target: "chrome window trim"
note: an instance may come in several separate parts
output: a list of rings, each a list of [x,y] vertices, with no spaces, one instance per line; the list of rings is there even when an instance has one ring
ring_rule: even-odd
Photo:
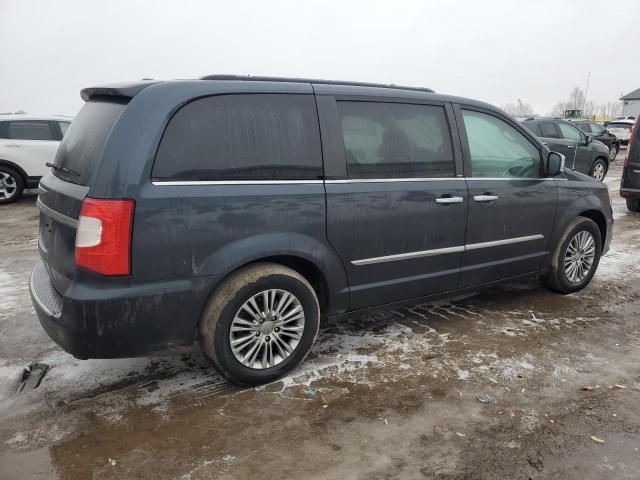
[[[487,242],[476,243],[430,250],[411,252],[371,258],[350,261],[353,265],[360,266],[403,260],[432,256],[453,253],[457,253],[461,252],[512,244],[541,239],[544,239],[544,235],[540,234],[525,236]]]
[[[538,181],[555,180],[558,178],[552,177],[544,177],[540,178],[536,177],[525,178],[521,177],[466,177],[467,180],[478,180],[501,181]]]
[[[174,181],[152,180],[152,184],[158,186],[187,186],[210,185],[273,185],[296,184],[343,184],[366,183],[419,182],[450,181],[481,180],[496,181],[535,181],[558,180],[567,180],[565,179],[552,177],[542,178],[520,178],[498,177],[467,177],[457,176],[455,177],[429,177],[401,178],[374,178],[352,179],[305,180],[227,180],[205,181]]]
[[[414,178],[375,178],[353,179],[335,179],[325,180],[325,183],[330,184],[339,184],[362,183],[380,183],[403,182],[421,182],[444,181],[456,181],[465,180],[465,177],[418,177]]]
[[[60,223],[64,224],[73,228],[77,228],[78,221],[59,212],[58,212],[44,204],[38,196],[36,205],[41,211]]]
[[[152,185],[167,186],[178,186],[201,185],[271,185],[294,184],[322,184],[324,180],[230,180],[208,181],[166,181],[152,180]]]

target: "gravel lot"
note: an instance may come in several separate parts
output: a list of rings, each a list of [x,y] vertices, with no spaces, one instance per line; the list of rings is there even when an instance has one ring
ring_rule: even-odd
[[[192,356],[78,361],[55,346],[40,327],[30,304],[27,281],[37,256],[37,213],[33,194],[14,205],[0,207],[0,479],[232,479],[269,478],[340,479],[528,479],[638,479],[640,472],[640,216],[628,213],[617,193],[624,150],[605,179],[614,195],[615,229],[611,251],[602,261],[593,283],[582,292],[562,297],[548,292],[535,283],[512,285],[433,304],[419,305],[325,326],[310,357],[293,375],[273,385],[245,390],[226,383],[210,369],[197,351]],[[52,366],[39,388],[17,395],[13,391],[23,368],[34,361]],[[477,400],[486,394],[492,399],[488,404]]]

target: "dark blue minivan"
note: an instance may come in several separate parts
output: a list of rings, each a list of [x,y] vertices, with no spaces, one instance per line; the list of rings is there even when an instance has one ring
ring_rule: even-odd
[[[286,374],[304,359],[317,336],[321,316],[338,316],[450,294],[536,275],[553,291],[569,294],[588,285],[610,241],[613,223],[607,187],[586,175],[564,169],[564,156],[552,151],[513,118],[486,103],[439,94],[426,89],[347,82],[256,77],[212,76],[190,81],[148,81],[83,89],[82,96],[86,103],[67,132],[50,173],[41,180],[39,241],[40,260],[30,279],[31,297],[42,326],[58,344],[78,358],[108,358],[188,351],[198,341],[204,353],[225,377],[244,386],[269,382]]]

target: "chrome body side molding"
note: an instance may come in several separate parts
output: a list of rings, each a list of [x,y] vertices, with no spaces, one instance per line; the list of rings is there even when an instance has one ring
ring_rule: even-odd
[[[455,253],[511,244],[543,239],[545,235],[539,234],[526,236],[493,241],[463,245],[430,250],[412,252],[357,260],[350,261],[354,265],[359,266],[418,258],[446,254]]]

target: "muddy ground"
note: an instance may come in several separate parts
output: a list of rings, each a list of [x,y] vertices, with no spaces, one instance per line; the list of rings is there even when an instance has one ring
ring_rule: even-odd
[[[640,216],[629,214],[617,194],[623,150],[606,181],[614,194],[615,230],[611,252],[602,261],[594,281],[584,291],[564,297],[547,292],[535,282],[496,288],[476,295],[396,310],[325,326],[309,359],[290,377],[262,388],[240,389],[221,380],[196,351],[192,356],[113,360],[76,361],[53,344],[39,326],[29,300],[27,280],[37,256],[35,195],[0,210],[0,479],[250,479],[254,478],[355,479],[640,479]],[[45,362],[52,367],[38,388],[16,396],[13,391],[23,367],[33,362]],[[477,400],[488,394],[490,404]]]

